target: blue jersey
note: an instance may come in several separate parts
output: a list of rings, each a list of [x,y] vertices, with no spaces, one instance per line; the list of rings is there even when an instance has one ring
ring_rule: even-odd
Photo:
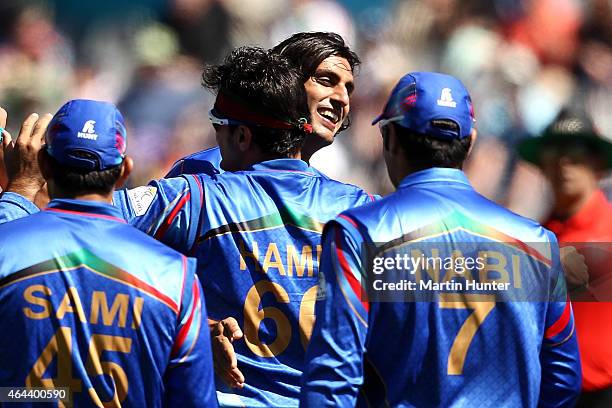
[[[111,205],[77,200],[52,200],[46,210],[0,226],[0,328],[4,334],[0,337],[0,385],[11,387],[68,387],[73,405],[83,407],[105,404],[147,407],[173,406],[216,407],[217,403],[213,383],[214,377],[203,293],[195,273],[195,261],[174,251],[125,223],[119,211]]]
[[[211,175],[219,174],[224,172],[220,165],[222,159],[219,147],[214,147],[205,149],[184,157],[175,162],[165,177],[166,178],[178,177],[184,174],[197,174],[201,173]],[[310,171],[323,178],[329,179],[329,177],[315,168],[310,166]],[[378,196],[374,196],[377,200]]]
[[[435,168],[417,172],[404,179],[395,193],[375,203],[346,211],[325,227],[321,270],[324,277],[316,306],[316,323],[308,351],[301,398],[303,406],[313,407],[336,406],[448,407],[498,406],[503,407],[570,407],[580,389],[580,367],[571,305],[567,300],[557,245],[553,234],[534,222],[523,218],[495,204],[476,193],[460,170]],[[424,252],[441,261],[446,253],[456,266],[442,267],[423,263],[400,276],[407,278],[403,286],[388,286],[391,298],[372,300],[372,291],[368,291],[373,277],[393,276],[378,267],[389,257],[380,262],[371,254],[383,254],[392,248],[391,254],[400,255],[400,249],[408,250],[412,259],[425,260]],[[421,283],[432,289],[429,301],[415,301],[413,289]],[[458,271],[458,259],[467,265],[468,254],[484,254],[482,265],[472,258],[472,267]],[[517,288],[490,292],[474,289],[477,283],[494,283],[501,288]],[[400,273],[405,266],[398,267],[392,257],[391,268]],[[398,287],[403,291],[403,300],[394,297]]]
[[[220,404],[226,406],[297,406],[305,351],[312,328],[321,247],[320,242],[323,225],[343,210],[372,201],[372,197],[356,187],[327,179],[300,160],[280,159],[256,164],[245,172],[189,175],[152,182],[149,186],[116,193],[115,203],[123,209],[125,217],[134,225],[184,253],[193,254],[198,260],[198,273],[206,294],[209,318],[217,320],[232,316],[236,318],[244,333],[244,340],[234,343],[240,369],[245,376],[246,386],[241,390],[230,390],[217,383]]]
[[[222,159],[219,147],[214,147],[205,149],[184,157],[175,162],[170,170],[166,175],[165,178],[177,177],[184,174],[195,174],[202,173],[210,175],[223,173],[220,164]]]
[[[27,216],[27,215],[35,213],[39,211],[38,207],[33,203],[27,200],[22,196],[18,194],[10,192],[3,192],[0,196],[0,224]]]

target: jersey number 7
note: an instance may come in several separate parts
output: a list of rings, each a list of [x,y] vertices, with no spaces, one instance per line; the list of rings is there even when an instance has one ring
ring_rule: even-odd
[[[472,309],[473,311],[462,325],[455,338],[451,347],[448,359],[447,370],[447,375],[462,375],[467,352],[476,333],[483,322],[496,305],[494,295],[459,294],[453,293],[445,293],[440,295],[439,307],[443,308],[454,309]]]

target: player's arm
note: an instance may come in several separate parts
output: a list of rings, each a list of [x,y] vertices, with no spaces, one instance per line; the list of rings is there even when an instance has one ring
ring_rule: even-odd
[[[166,392],[166,405],[172,407],[217,407],[217,401],[215,388],[213,364],[204,295],[200,284],[195,272],[195,259],[188,259],[188,268],[176,334],[172,350],[170,363],[164,376],[164,380]]]
[[[0,224],[27,216],[37,212],[40,210],[33,203],[22,196],[18,194],[10,192],[4,192],[0,197]]]
[[[546,317],[546,328],[540,356],[542,370],[539,407],[562,407],[573,406],[581,388],[581,369],[572,308],[567,293],[564,276],[559,257],[559,251],[556,239],[552,237],[553,258],[551,288]]]
[[[125,219],[132,225],[169,246],[185,254],[189,254],[196,239],[199,217],[203,202],[203,189],[201,181],[196,176],[188,175],[188,176],[151,181],[148,185],[134,188],[116,191],[113,197],[113,204],[121,210]]]
[[[360,235],[355,229],[349,230],[350,226],[344,225],[334,221],[326,226],[323,237],[323,249],[320,271],[320,284],[318,298],[315,308],[315,325],[306,355],[305,369],[302,379],[301,407],[318,407],[355,406],[359,390],[363,382],[363,358],[365,350],[369,305],[361,299],[361,284],[362,264],[359,254],[361,243]]]

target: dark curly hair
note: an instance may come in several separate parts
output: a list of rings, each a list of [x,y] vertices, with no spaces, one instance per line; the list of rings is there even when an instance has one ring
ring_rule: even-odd
[[[259,47],[241,47],[235,49],[228,55],[223,64],[206,66],[202,75],[203,86],[218,94],[227,95],[253,112],[286,122],[298,123],[300,118],[310,119],[301,73],[287,58]],[[303,144],[306,134],[303,129],[297,127],[290,129],[276,129],[254,125],[249,125],[254,141],[265,153],[280,157],[286,157],[299,151]]]
[[[345,43],[342,37],[336,33],[328,32],[302,32],[293,35],[272,48],[271,51],[282,55],[290,60],[293,64],[299,68],[305,81],[314,74],[318,66],[322,61],[331,56],[338,56],[346,59],[354,72],[361,62],[356,53],[351,50]]]

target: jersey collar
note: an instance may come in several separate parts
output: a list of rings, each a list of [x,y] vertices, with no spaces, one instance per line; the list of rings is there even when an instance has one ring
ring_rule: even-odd
[[[444,168],[431,168],[423,170],[411,174],[405,177],[400,183],[399,188],[404,188],[424,183],[456,183],[465,185],[471,187],[471,185],[464,172],[458,169]]]
[[[248,170],[263,171],[280,171],[304,173],[310,175],[316,175],[315,171],[305,162],[303,160],[295,159],[277,159],[273,160],[270,160],[257,163],[251,166]]]
[[[119,209],[110,204],[95,201],[68,199],[53,199],[44,210],[56,213],[67,214],[105,219],[125,223],[125,222]]]

